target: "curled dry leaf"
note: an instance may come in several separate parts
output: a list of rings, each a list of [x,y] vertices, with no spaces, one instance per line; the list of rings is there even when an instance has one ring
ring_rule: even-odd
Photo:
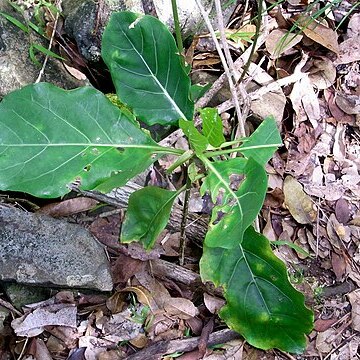
[[[44,331],[44,327],[53,325],[66,326],[76,328],[77,324],[76,320],[77,313],[77,309],[75,306],[67,304],[61,304],[57,305],[52,305],[45,307],[35,309],[34,311],[19,318],[14,319],[11,324],[12,327],[18,336],[29,337],[33,337],[39,335]]]
[[[37,212],[44,214],[54,217],[63,217],[82,212],[87,211],[95,207],[99,202],[91,198],[81,197],[71,199],[49,204],[42,207]]]
[[[347,39],[340,44],[339,48],[339,52],[337,60],[335,62],[336,65],[343,64],[347,64],[353,62],[359,61],[360,59],[360,14],[359,13],[351,15],[347,31]]]
[[[342,94],[338,93],[337,95],[336,93],[335,101],[338,107],[347,114],[360,114],[360,97],[356,95],[352,95]],[[359,40],[360,42],[360,37]]]
[[[208,294],[208,293],[205,292],[204,295],[204,303],[206,307],[212,314],[216,314],[225,304],[225,300]]]
[[[184,298],[169,298],[166,302],[164,306],[164,308],[166,312],[169,316],[175,316],[185,320],[194,317],[198,314],[198,311],[194,304],[189,300]]]
[[[292,101],[293,108],[297,116],[297,122],[306,121],[307,119],[316,121],[316,120],[320,119],[320,107],[318,97],[314,91],[313,84],[308,75],[304,75],[299,81],[294,84],[293,89],[290,95],[291,103]]]
[[[123,292],[132,292],[136,294],[137,298],[138,301],[142,304],[149,307],[152,312],[154,312],[158,307],[154,299],[153,294],[144,287],[139,285],[140,286],[130,286],[125,288],[120,291]]]
[[[328,353],[341,341],[341,337],[338,336],[336,329],[332,328],[330,328],[322,332],[318,333],[316,339],[316,347],[319,352],[323,354],[327,354]]]
[[[358,289],[347,295],[351,304],[352,308],[351,316],[352,318],[352,328],[356,331],[360,331],[360,290]]]
[[[30,346],[29,353],[30,354],[32,355],[34,359],[49,360],[53,360],[53,359],[45,343],[42,339],[34,338]]]
[[[273,116],[278,124],[280,124],[283,118],[283,115],[286,103],[286,98],[279,84],[274,84],[275,86],[273,90],[269,92],[262,94],[259,91],[259,97],[254,98],[251,102],[251,109],[255,115],[263,119],[269,116]],[[263,87],[266,87],[269,83],[273,82],[273,78],[265,71],[253,63],[251,63],[249,67],[249,73],[254,74],[253,77],[254,81],[250,83],[247,87],[247,92],[253,92],[259,89],[258,83]]]
[[[336,69],[332,61],[325,57],[315,59],[312,63],[312,67],[309,70],[309,78],[313,86],[321,90],[326,89],[333,85],[336,79]]]
[[[333,30],[315,20],[309,16],[305,15],[295,15],[292,19],[303,32],[306,36],[317,43],[334,52],[339,54],[339,47],[337,37],[337,33]]]
[[[313,223],[316,220],[317,216],[316,206],[314,204],[312,200],[303,190],[302,186],[296,179],[291,176],[287,176],[285,179],[283,189],[285,199],[284,203],[289,210],[291,214],[298,223],[303,224]]]
[[[265,44],[267,50],[270,54],[271,59],[275,59],[279,57],[288,50],[292,48],[302,40],[303,36],[298,34],[291,33],[282,29],[276,29],[271,31],[269,35],[267,36]]]

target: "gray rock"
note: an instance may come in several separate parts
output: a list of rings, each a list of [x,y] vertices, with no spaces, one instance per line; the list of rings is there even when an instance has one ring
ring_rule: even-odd
[[[0,99],[8,93],[36,81],[40,71],[39,67],[31,61],[29,54],[29,50],[31,43],[40,44],[47,48],[48,45],[46,41],[33,32],[27,34],[2,16],[0,16]],[[80,81],[76,79],[68,73],[60,61],[50,57],[46,66],[42,81],[49,82],[66,89],[74,88],[85,85],[85,81]],[[19,21],[24,23],[24,20],[19,13],[15,12],[9,4],[7,0],[0,0],[0,11],[18,19]]]
[[[103,291],[110,291],[113,286],[108,262],[102,245],[84,228],[76,224],[70,224],[64,221],[41,215],[29,213],[10,207],[0,206],[0,280],[7,281],[15,281],[19,283],[43,286],[56,286],[66,288],[85,288]]]
[[[77,44],[79,51],[84,58],[91,62],[95,62],[99,61],[101,52],[101,37],[104,29],[112,13],[116,11],[130,11],[143,14],[149,14],[157,17],[168,26],[172,32],[174,29],[174,24],[171,4],[170,0],[103,0],[100,8],[94,0],[64,0],[62,4],[63,10],[65,17],[65,30],[68,35],[74,38]],[[195,1],[183,0],[177,0],[179,17],[183,38],[197,34],[205,29],[204,23]],[[202,0],[202,4],[206,10],[211,10],[209,16],[213,21],[213,25],[216,29],[215,8],[213,4],[213,0]],[[226,23],[230,18],[236,6],[237,0],[228,1],[228,5],[224,10],[224,22]]]
[[[51,290],[47,288],[34,286],[28,286],[21,284],[13,283],[9,283],[7,282],[2,284],[2,288],[3,288],[6,295],[9,299],[12,305],[16,308],[20,310],[24,306],[30,304],[39,302],[49,298],[50,296]]]

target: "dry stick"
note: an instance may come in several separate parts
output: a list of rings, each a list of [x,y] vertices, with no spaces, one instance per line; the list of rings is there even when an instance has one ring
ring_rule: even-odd
[[[245,130],[244,123],[240,120],[242,120],[242,114],[239,103],[236,89],[235,84],[233,79],[226,59],[221,49],[219,42],[217,38],[213,27],[207,14],[200,1],[201,0],[195,0],[197,5],[204,20],[206,24],[216,48],[224,69],[229,85],[233,100],[235,104],[235,108],[238,116],[240,133],[242,137],[245,137]],[[223,15],[218,14],[218,18]],[[223,31],[224,34],[224,28]],[[226,43],[226,37],[225,40]],[[220,23],[219,26],[220,28]]]
[[[59,12],[57,12],[56,15],[52,32],[51,37],[49,43],[48,50],[51,51],[52,46],[54,39],[57,27],[59,16]],[[35,82],[35,83],[39,83],[45,71],[45,68],[49,57],[48,53],[45,57],[42,67],[39,73],[38,77]],[[57,5],[60,7],[60,1]],[[58,10],[60,10],[59,8]]]
[[[130,356],[126,357],[126,360],[160,359],[162,355],[169,354],[177,352],[187,352],[195,350],[198,346],[201,337],[194,337],[180,340],[170,340],[160,341],[150,346],[145,348]],[[218,344],[222,344],[240,338],[240,335],[233,331],[228,329],[224,329],[213,333],[209,336],[208,346],[213,346]]]
[[[231,78],[228,79],[236,111],[238,117],[239,131],[239,137],[245,137],[246,135],[245,130],[245,126],[244,126],[247,114],[242,111],[240,107],[237,91],[235,85],[239,77],[235,70],[234,63],[231,56],[226,37],[222,11],[221,4],[220,0],[215,0],[216,11],[219,31],[220,31],[221,41],[225,56],[229,69],[229,74]],[[243,97],[243,102],[245,105],[246,101]],[[245,92],[245,97],[246,91]]]
[[[0,305],[9,310],[17,315],[21,317],[23,314],[19,311],[11,304],[8,302],[4,300],[0,299]]]
[[[190,195],[191,183],[189,176],[187,176],[186,188],[185,192],[183,209],[182,216],[180,231],[180,255],[179,262],[181,266],[183,266],[185,262],[186,237],[186,227],[188,215]]]

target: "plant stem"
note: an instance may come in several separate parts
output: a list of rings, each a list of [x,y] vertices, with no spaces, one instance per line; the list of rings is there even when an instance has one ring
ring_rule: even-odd
[[[184,66],[184,56],[183,58],[184,50],[182,40],[181,32],[180,28],[180,24],[178,15],[177,6],[176,0],[171,0],[173,16],[175,32],[176,40],[179,53],[181,57],[182,63]]]
[[[187,176],[186,186],[185,193],[183,209],[182,214],[182,218],[180,232],[180,256],[179,261],[180,267],[184,265],[185,256],[186,240],[186,226],[188,213],[189,201],[190,197],[191,181],[189,177]]]
[[[206,156],[204,157],[209,158],[217,156],[224,155],[236,152],[247,150],[264,148],[268,148],[268,147],[272,148],[280,146],[282,144],[267,144],[263,145],[247,146],[242,146],[234,148],[221,150],[215,151],[209,151],[204,153],[203,156]]]
[[[159,149],[155,150],[154,153],[163,154],[172,154],[181,156],[182,155],[185,153],[185,150],[172,148],[168,147],[159,147]]]

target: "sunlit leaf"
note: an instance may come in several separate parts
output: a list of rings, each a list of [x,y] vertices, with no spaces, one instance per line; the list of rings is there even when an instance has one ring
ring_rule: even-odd
[[[180,119],[182,120],[179,121],[179,125],[188,139],[190,143],[190,145],[194,150],[197,153],[201,153],[205,151],[208,145],[208,141],[206,137],[201,134],[196,128],[193,122]]]
[[[223,128],[222,121],[218,113],[217,109],[213,108],[205,108],[201,110],[200,109],[200,113],[202,121],[202,128],[204,136],[208,139],[209,142],[212,146],[217,147],[221,145],[221,144],[225,142],[225,138],[223,134]]]
[[[142,189],[138,190],[130,195],[128,208],[121,232],[121,242],[128,243],[134,241],[140,241],[146,249],[150,249],[154,244],[157,238],[168,222],[173,202],[178,195],[178,192],[149,186]]]
[[[152,16],[142,16],[129,12],[120,12],[112,15],[103,35],[102,48],[102,56],[110,70],[117,94],[122,101],[132,108],[135,114],[144,122],[149,125],[158,124],[177,124],[179,119],[192,119],[194,107],[193,103],[190,99],[190,80],[182,66],[174,38],[165,25]]]
[[[237,238],[238,245],[230,249],[208,247],[205,242],[203,256],[200,263],[201,274],[203,281],[211,281],[217,286],[222,286],[227,304],[220,310],[220,315],[229,327],[243,335],[251,345],[266,350],[272,348],[276,348],[286,351],[297,353],[304,351],[306,344],[306,335],[312,330],[313,314],[304,304],[304,297],[301,293],[294,289],[288,280],[286,267],[272,252],[268,241],[263,235],[258,234],[250,225],[242,238],[240,233]]]
[[[281,139],[274,117],[266,117],[257,129],[251,135],[244,143],[240,148],[240,152],[246,157],[251,157],[257,161],[260,165],[265,165],[272,156],[274,152],[281,144]]]
[[[241,158],[230,159],[230,160],[211,163],[207,161],[208,174],[203,183],[201,190],[201,194],[210,193],[213,201],[216,205],[213,209],[208,232],[205,239],[205,243],[210,247],[221,247],[229,249],[233,248],[237,244],[247,228],[255,219],[262,206],[265,196],[267,188],[267,178],[266,173],[263,167],[251,158],[248,160]]]
[[[161,148],[131,120],[127,117],[100,92],[89,87],[66,91],[45,82],[25,87],[6,96],[0,104],[0,189],[5,190],[23,191],[41,197],[57,197],[69,192],[69,186],[74,182],[82,188],[91,189],[96,187],[116,173],[119,187],[131,178],[147,168],[153,161],[152,155]]]

